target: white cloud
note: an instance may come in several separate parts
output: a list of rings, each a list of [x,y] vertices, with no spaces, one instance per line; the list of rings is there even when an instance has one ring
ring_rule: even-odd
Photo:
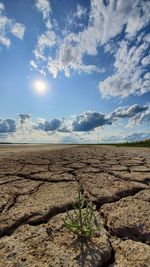
[[[30,118],[31,120],[31,115],[29,114],[19,114],[19,123],[22,125],[28,123],[29,123]]]
[[[131,118],[137,115],[137,114],[141,114],[149,109],[149,105],[139,106],[141,105],[135,104],[134,105],[125,107],[120,107],[116,109],[107,116],[109,119],[114,120],[118,119],[119,118]]]
[[[143,26],[146,26],[149,21],[150,3],[149,1],[144,1],[138,0],[133,2],[132,0],[128,1],[125,2],[130,2],[130,11],[129,11],[131,15],[129,16],[127,25],[126,30],[126,31],[129,35],[129,38],[132,35],[136,34],[139,30],[143,28]]]
[[[117,143],[128,142],[139,141],[147,139],[150,139],[150,132],[143,132],[139,131],[141,132],[134,132],[128,133],[126,134],[122,132],[123,133],[117,133],[113,135],[110,135],[102,137],[101,141],[104,143]]]
[[[146,133],[138,132],[140,133],[133,133],[124,137],[125,140],[129,142],[138,141],[147,140],[145,139],[150,139],[150,132]]]
[[[97,112],[96,112],[87,111],[83,113],[76,117],[72,124],[73,130],[74,131],[89,131],[93,130],[98,127],[101,127],[105,125],[109,125],[112,124],[111,120],[104,115],[104,114]]]
[[[75,14],[74,13],[74,17],[80,18],[86,15],[87,11],[87,9],[82,6],[78,4],[77,6],[77,10]]]
[[[150,106],[148,106],[148,107],[145,111],[140,113],[136,115],[131,119],[129,121],[128,127],[132,127],[136,125],[143,124],[147,125],[149,128],[150,124]]]
[[[121,129],[123,129],[122,136],[126,136],[124,135],[129,132],[126,126],[131,127],[136,131],[139,127],[140,131],[146,132],[146,128],[149,129],[150,121],[150,106],[149,104],[142,106],[136,104],[126,107],[119,107],[109,114],[103,114],[99,112],[90,111],[86,111],[78,115],[73,115],[67,118],[54,118],[50,120],[46,120],[41,118],[33,121],[30,114],[18,114],[18,119],[15,120],[10,118],[8,119],[0,119],[0,139],[4,141],[13,142],[58,142],[70,140],[75,140],[79,142],[97,142],[102,134],[106,137],[109,131],[111,134],[116,135],[117,131],[120,131],[120,119],[122,119]],[[107,132],[105,127],[107,126]]]
[[[5,10],[4,4],[2,3],[0,3],[0,12]]]
[[[150,80],[150,72],[147,72],[144,76],[144,78]]]
[[[96,66],[92,65],[87,65],[83,64],[82,59],[82,55],[79,47],[71,47],[69,43],[66,40],[65,42],[61,44],[59,48],[59,52],[58,56],[55,61],[51,58],[48,59],[48,68],[49,70],[53,75],[55,77],[57,76],[58,72],[63,70],[66,76],[69,77],[70,75],[70,70],[74,70],[78,72],[84,71],[82,72],[90,73],[93,71],[100,71]]]
[[[49,56],[45,55],[45,52],[50,54],[51,52],[51,48],[52,48],[56,45],[57,37],[55,32],[53,29],[53,25],[51,21],[51,9],[50,2],[47,0],[35,0],[35,6],[38,11],[42,13],[46,29],[39,37],[38,35],[37,43],[33,52],[34,52],[35,60],[30,60],[30,64],[31,68],[36,70],[42,74],[44,77],[46,74],[46,70],[48,70],[48,60]],[[41,63],[43,64],[44,61],[44,66],[41,67]],[[53,20],[54,22],[55,24],[55,20]]]
[[[0,44],[5,45],[3,46],[9,47],[11,44],[11,40],[9,36],[8,37],[9,33],[10,33],[16,37],[20,39],[23,39],[24,34],[25,30],[25,26],[22,24],[17,22],[13,19],[8,18],[5,14],[4,16],[5,8],[4,6],[1,2],[0,4]]]
[[[98,87],[103,97],[118,96],[122,97],[123,98],[129,96],[130,94],[134,94],[139,95],[149,91],[149,87],[150,81],[144,78],[147,78],[143,75],[146,74],[146,70],[143,65],[147,63],[148,59],[148,58],[144,56],[148,48],[148,43],[144,42],[138,46],[135,45],[131,46],[129,41],[124,41],[124,40],[120,42],[120,46],[115,56],[114,66],[115,72],[116,73],[111,76],[110,76],[103,81],[99,83]]]
[[[149,20],[150,4],[147,0],[147,2],[139,0],[134,0],[134,4],[132,0],[125,1],[123,0],[118,1],[114,0],[110,1],[107,1],[107,5],[104,4],[103,1],[96,0],[92,0],[91,5],[90,22],[86,30],[81,33],[81,40],[85,38],[88,42],[92,37],[93,39],[92,50],[96,51],[96,47],[100,44],[105,44],[109,40],[117,35],[122,31],[123,27],[125,27],[125,31],[127,35],[134,35],[147,24]]]
[[[35,7],[36,7],[38,11],[42,13],[44,19],[50,18],[49,17],[51,10],[50,4],[48,0],[35,0]]]
[[[150,63],[150,55],[145,57],[142,59],[142,65],[145,65],[143,66],[148,65],[150,64]]]
[[[3,35],[3,37],[1,34],[0,39],[0,44],[5,45],[3,46],[9,47],[11,43],[10,39]]]
[[[12,23],[11,32],[12,34],[17,37],[21,39],[23,39],[25,28],[21,25],[23,24],[18,23],[14,23],[13,25]]]
[[[50,48],[54,46],[56,43],[56,35],[54,31],[47,30],[47,31],[38,37],[38,39],[36,47],[34,52],[36,59],[37,59],[40,60],[38,59],[46,60],[46,58],[44,54],[46,48]]]
[[[37,70],[38,68],[38,67],[34,60],[31,60],[30,63],[30,65],[32,68]]]
[[[54,46],[56,50],[55,56],[49,49],[48,58],[45,58],[44,53],[45,48],[47,45],[46,37],[47,33],[43,33],[39,39],[35,51],[35,55],[38,60],[45,60],[43,64],[48,71],[55,77],[58,75],[59,71],[63,71],[68,78],[72,70],[90,73],[94,71],[102,71],[96,66],[84,64],[84,55],[97,55],[98,51],[98,47],[103,46],[103,47],[107,46],[106,50],[110,52],[112,47],[112,40],[124,29],[126,42],[127,44],[127,39],[133,39],[141,29],[147,25],[149,21],[150,6],[150,2],[146,1],[136,0],[134,2],[131,0],[126,1],[122,0],[119,1],[115,0],[105,1],[95,0],[91,0],[91,9],[88,15],[87,11],[83,6],[77,5],[77,10],[73,15],[73,20],[81,18],[82,16],[89,15],[88,25],[78,32],[70,32],[66,31],[65,35],[62,39],[56,38],[56,32],[51,29],[51,35],[47,38],[51,40],[49,47]],[[145,88],[141,89],[142,82],[140,78],[140,68],[136,69],[137,62],[134,63],[135,57],[140,58],[142,61],[142,55],[140,55],[140,50],[142,54],[142,46],[139,50],[133,47],[132,49],[138,51],[128,51],[128,47],[124,48],[126,51],[120,46],[120,53],[115,60],[114,66],[117,70],[117,73],[105,80],[101,89],[103,96],[119,96],[123,97],[127,96],[131,93],[145,93],[148,89],[147,82],[143,82]],[[47,0],[36,0],[36,8],[43,14],[43,18],[50,21],[50,14],[52,17],[52,12]],[[132,71],[136,70],[134,77],[127,82],[126,77],[130,75],[124,70],[125,74],[120,70],[122,64],[125,68],[131,62],[130,58],[132,53],[134,53],[134,57],[132,56]],[[43,46],[44,48],[40,49],[39,43],[41,38],[45,40]],[[123,55],[128,54],[128,62],[125,63],[121,52]],[[113,86],[112,93],[109,87],[111,84]],[[142,35],[139,36],[138,43],[142,39]],[[149,37],[147,34],[147,39],[145,39],[145,46]],[[120,83],[124,84],[120,90]],[[133,82],[136,88],[133,90]],[[53,28],[51,21],[50,23],[51,27]]]
[[[52,30],[51,14],[51,9],[50,2],[47,0],[35,0],[35,6],[37,10],[38,11],[42,13],[43,17],[46,27],[48,30]]]
[[[8,118],[10,119],[0,119],[0,134],[8,133],[13,132],[17,131],[16,130],[16,123],[14,119]]]
[[[144,37],[144,41],[145,41],[149,43],[150,43],[150,33],[148,34]]]

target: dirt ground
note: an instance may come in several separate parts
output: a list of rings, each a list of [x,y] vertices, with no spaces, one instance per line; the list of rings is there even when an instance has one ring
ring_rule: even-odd
[[[150,189],[149,185],[150,181],[150,150],[146,148],[136,148],[90,145],[0,145],[0,266],[3,267],[68,267],[76,267],[80,266],[85,267],[105,266],[114,267],[150,267]],[[94,212],[100,226],[100,230],[88,240],[79,240],[64,227],[64,219],[66,216],[66,210],[73,213],[73,205],[76,204],[79,185],[82,185],[83,195],[87,201],[92,201],[94,206]]]
[[[77,145],[61,144],[42,144],[25,144],[21,145],[19,144],[5,145],[0,144],[0,159],[3,155],[4,157],[7,156],[12,155],[14,153],[31,152],[36,151],[38,152],[42,150],[42,151],[44,150],[48,151],[60,149],[71,147],[73,147]]]

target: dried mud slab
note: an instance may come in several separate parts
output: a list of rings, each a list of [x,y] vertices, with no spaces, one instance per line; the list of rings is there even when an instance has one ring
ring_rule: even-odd
[[[36,267],[85,266],[111,266],[124,267],[128,266],[145,267],[148,262],[147,253],[147,245],[143,243],[148,243],[150,238],[149,222],[150,210],[149,204],[150,196],[148,186],[150,179],[150,155],[148,149],[140,149],[99,146],[85,146],[72,147],[50,152],[50,148],[35,147],[35,152],[31,149],[26,152],[18,152],[5,155],[1,154],[0,163],[0,232],[1,239],[0,248],[0,266],[5,267]],[[83,193],[88,199],[93,201],[98,211],[98,216],[101,221],[100,210],[104,221],[104,225],[100,234],[93,237],[91,241],[80,243],[63,227],[63,218],[67,209],[72,209],[76,200],[78,185],[83,184]],[[115,235],[123,239],[116,242]],[[115,260],[110,241],[111,241],[115,255]],[[131,240],[123,241],[130,238]],[[133,254],[133,257],[128,253]],[[140,252],[138,256],[138,249]]]
[[[17,177],[13,177],[13,178],[17,178],[15,180],[14,179],[10,179],[9,184],[5,182],[2,185],[1,183],[0,201],[0,212],[6,213],[9,209],[15,205],[17,197],[21,196],[22,195],[29,195],[35,192],[39,187],[42,183],[40,182],[36,182],[28,180],[29,181],[24,181],[24,179],[17,179],[18,178]]]
[[[115,176],[107,174],[108,173],[102,173],[96,174],[98,173],[92,174],[93,173],[89,174],[86,174],[78,175],[78,178],[83,187],[85,196],[89,198],[93,201],[100,205],[106,203],[118,200],[123,197],[128,196],[134,194],[142,189],[148,188],[147,187],[147,186],[143,184],[135,182],[125,181],[118,180]]]
[[[119,165],[113,165],[111,169],[114,171],[126,171],[129,169],[125,166]]]
[[[20,171],[21,171],[22,167],[21,165],[17,163],[18,164],[10,162],[9,163],[9,159],[7,160],[0,160],[0,175],[3,176],[8,174],[10,175],[14,175]]]
[[[0,178],[0,186],[4,185],[2,184],[7,184],[8,183],[9,184],[14,181],[18,181],[23,179],[22,178],[18,178],[20,177],[9,175],[11,176],[4,176]]]
[[[77,185],[75,182],[67,183],[53,184],[43,184],[37,189],[39,190],[29,195],[22,195],[18,196],[17,200],[11,208],[5,213],[1,215],[0,222],[0,235],[10,234],[16,228],[21,224],[29,222],[34,223],[39,223],[46,221],[50,217],[58,213],[59,212],[63,211],[74,203],[77,195]]]
[[[12,159],[13,162],[19,163],[19,164],[24,166],[25,165],[31,166],[34,165],[42,166],[46,165],[46,167],[49,163],[49,159],[43,158],[42,157],[42,152],[36,152],[36,153],[34,152],[29,153],[31,154],[27,153],[25,155],[19,154],[21,155],[15,155]]]
[[[63,220],[66,216],[66,213],[64,213],[56,216],[51,219],[49,223],[40,225],[35,227],[34,226],[24,225],[20,226],[11,236],[1,238],[0,245],[0,267],[12,267],[16,266],[35,267],[79,267],[83,266],[90,267],[99,267],[103,266],[108,263],[111,258],[112,249],[109,240],[107,231],[102,227],[100,232],[97,232],[97,235],[88,240],[77,240],[64,226]],[[97,221],[101,226],[102,220],[97,213]]]
[[[99,173],[103,170],[97,167],[94,167],[93,164],[91,168],[90,166],[84,168],[82,171],[82,173],[94,173],[92,174],[96,173]],[[79,171],[75,173],[77,173],[77,176],[79,174],[80,176],[81,171]]]
[[[137,166],[143,165],[143,159],[137,159],[139,160],[133,159],[129,159],[131,160],[124,160],[120,161],[120,164],[128,167]]]
[[[101,208],[100,212],[104,217],[106,221],[107,228],[109,229],[110,233],[119,237],[126,238],[130,238],[134,240],[144,241],[142,242],[150,243],[150,220],[149,222],[150,214],[150,203],[147,201],[142,200],[135,197],[127,197],[117,202],[108,204],[104,204]]]
[[[138,193],[133,197],[137,199],[140,201],[141,200],[150,202],[150,189],[146,189],[148,190],[143,190]]]
[[[150,265],[150,246],[147,245],[140,242],[136,242],[132,240],[129,240],[123,241],[119,239],[115,239],[115,238],[111,240],[111,243],[115,253],[115,263],[114,263],[108,267],[149,267]]]
[[[149,168],[145,166],[132,166],[134,167],[130,167],[130,170],[133,172],[149,172],[150,174],[150,168]]]
[[[53,172],[55,173],[45,172],[40,172],[42,173],[37,173],[28,175],[28,177],[25,177],[28,179],[40,181],[53,182],[51,181],[55,182],[64,181],[68,181],[70,180],[75,181],[75,179],[73,175],[69,173],[65,172],[67,173],[59,173]]]
[[[125,180],[129,180],[134,181],[146,183],[148,184],[150,181],[150,173],[146,172],[124,172],[112,171],[111,173],[115,176]]]
[[[25,165],[23,166],[21,171],[17,173],[24,175],[29,175],[33,173],[38,173],[46,171],[48,171],[48,166],[46,165],[40,166],[42,165],[35,165],[31,164],[33,165],[31,166],[27,164],[28,165]]]
[[[20,178],[19,180],[11,180],[11,182],[8,186],[8,184],[5,184],[1,185],[1,191],[6,194],[14,194],[20,196],[18,195],[23,195],[28,194],[29,196],[32,191],[34,192],[34,190],[42,184],[41,182],[37,182],[28,180],[25,180]]]
[[[13,196],[9,195],[4,192],[0,192],[0,213],[3,211],[8,204],[8,203],[12,203],[13,199]]]

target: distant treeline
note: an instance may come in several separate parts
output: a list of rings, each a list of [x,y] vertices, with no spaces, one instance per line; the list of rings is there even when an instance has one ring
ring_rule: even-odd
[[[7,142],[0,142],[0,144],[11,144],[13,143]]]
[[[107,145],[118,146],[116,147],[120,146],[124,146],[137,147],[150,147],[150,139],[145,139],[147,140],[137,141],[133,141],[121,143],[96,143],[98,144],[94,143],[79,143],[77,144],[80,145]],[[17,145],[40,145],[38,144],[42,145],[42,143],[16,143],[4,142],[0,142],[0,144]],[[59,146],[59,143],[43,143],[43,145],[51,145],[58,144]],[[75,145],[78,143],[62,143],[64,144],[67,145],[65,144]]]
[[[150,147],[150,139],[145,139],[147,140],[137,141],[127,142],[125,143],[117,144],[117,146],[124,146],[139,147]]]

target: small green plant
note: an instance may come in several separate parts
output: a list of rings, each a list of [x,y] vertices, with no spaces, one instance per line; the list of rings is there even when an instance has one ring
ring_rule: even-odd
[[[78,190],[78,198],[76,204],[72,207],[74,207],[74,210],[70,212],[67,211],[67,215],[65,219],[64,220],[64,225],[68,230],[74,234],[79,238],[86,238],[90,237],[96,233],[100,228],[100,227],[97,222],[96,217],[94,213],[93,206],[92,202],[87,202],[83,196],[82,194],[82,190],[81,185]],[[85,209],[84,207],[85,205]]]

